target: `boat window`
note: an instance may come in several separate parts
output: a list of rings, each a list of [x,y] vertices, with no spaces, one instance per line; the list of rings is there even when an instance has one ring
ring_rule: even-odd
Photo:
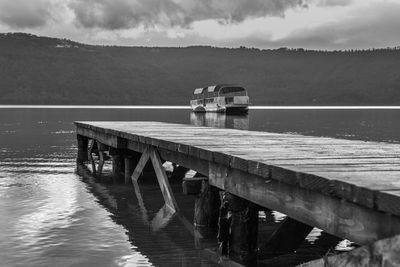
[[[227,96],[247,96],[247,94],[246,90],[242,87],[225,87],[220,90],[220,95]]]
[[[225,87],[221,89],[221,93],[223,94],[230,93],[240,92],[244,92],[246,90],[242,87]]]

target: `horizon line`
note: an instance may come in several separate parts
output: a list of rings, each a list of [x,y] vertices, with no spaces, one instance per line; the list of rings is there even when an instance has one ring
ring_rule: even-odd
[[[190,106],[182,105],[0,105],[0,109],[7,109],[5,108],[13,109],[22,108],[31,109],[92,109],[190,109]],[[311,110],[313,109],[330,110],[362,109],[379,110],[400,109],[400,106],[250,106],[249,109],[252,110],[280,110],[278,109],[287,110]]]

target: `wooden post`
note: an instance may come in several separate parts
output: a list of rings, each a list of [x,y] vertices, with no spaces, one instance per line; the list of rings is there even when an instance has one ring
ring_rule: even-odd
[[[218,227],[218,235],[217,237],[219,245],[219,252],[224,256],[228,255],[229,232],[230,228],[230,215],[228,211],[228,203],[225,198],[226,193],[225,192],[221,192],[222,196],[221,199],[221,206],[219,210]]]
[[[99,155],[99,162],[96,175],[101,175],[106,158],[105,152],[103,151],[108,151],[109,147],[103,144],[98,141],[96,141]]]
[[[208,178],[203,176],[204,177],[188,178],[184,178],[182,182],[182,186],[183,192],[185,195],[193,195],[197,196],[201,194],[202,190],[204,190],[203,180],[207,182]]]
[[[77,164],[82,164],[87,161],[88,161],[88,138],[84,136],[78,134],[77,137],[78,152],[77,157]]]
[[[97,150],[96,141],[95,139],[91,139],[89,142],[88,147],[88,159],[90,162],[92,166],[92,174],[95,176],[97,176],[97,172],[96,167],[95,160],[92,153],[95,153],[95,150]]]
[[[114,155],[112,155],[112,172],[114,180],[114,181],[118,181],[121,180],[122,176],[123,178],[125,173],[124,162],[124,158],[122,155],[118,154]]]
[[[99,162],[97,171],[97,175],[101,175],[104,165],[105,161],[105,155],[104,151],[99,151]]]
[[[137,157],[131,155],[127,155],[124,159],[125,174],[124,176],[125,180],[125,184],[130,184],[131,182],[131,177],[139,160],[138,159]]]
[[[218,224],[218,217],[219,213],[220,201],[219,190],[214,187],[209,185],[208,181],[204,180],[202,182],[202,188],[201,192],[197,197],[195,201],[194,216],[194,226],[198,228],[217,228]]]
[[[236,196],[232,194],[226,193],[226,199],[228,203],[228,209],[231,214],[229,245],[229,256],[243,262],[251,262],[256,260],[258,227],[258,210],[257,205]]]

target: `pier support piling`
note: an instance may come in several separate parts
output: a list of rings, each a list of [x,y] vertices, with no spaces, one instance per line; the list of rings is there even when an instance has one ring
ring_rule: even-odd
[[[122,180],[125,175],[124,156],[123,152],[118,149],[110,148],[110,152],[109,150],[110,155],[112,158],[112,172],[113,178],[115,182],[118,181]]]
[[[218,227],[218,233],[217,237],[219,245],[219,251],[222,255],[227,256],[229,253],[228,249],[229,241],[229,235],[231,219],[228,210],[228,202],[224,200],[226,199],[222,197],[222,202],[219,210]]]
[[[234,259],[244,262],[251,262],[255,260],[257,256],[258,220],[258,206],[248,201],[229,193],[224,192],[222,195],[222,201],[219,213],[218,228],[218,234],[219,250],[222,255],[228,255]]]
[[[201,194],[204,188],[203,182],[208,180],[208,178],[203,176],[204,177],[199,177],[185,178],[183,179],[182,184],[183,193],[186,195],[195,195],[197,196]]]
[[[218,225],[218,219],[220,203],[220,199],[219,190],[214,187],[209,185],[208,181],[204,180],[202,182],[202,188],[200,193],[197,197],[195,201],[194,216],[194,223],[195,227],[200,228],[212,228],[216,229]]]
[[[135,157],[131,155],[129,155],[124,158],[124,168],[125,166],[124,178],[125,184],[130,184],[131,182],[131,177],[133,173],[138,162],[138,159]]]
[[[105,151],[108,151],[109,149],[109,147],[108,146],[101,143],[97,141],[96,141],[98,149],[99,157],[99,162],[97,170],[97,175],[101,175],[105,162],[106,158]]]
[[[225,199],[228,203],[228,209],[231,215],[229,239],[229,256],[230,256],[244,262],[250,262],[256,260],[257,255],[258,219],[258,209],[257,205],[246,200],[238,197],[232,194],[226,193],[225,195]]]
[[[84,136],[78,134],[77,137],[78,152],[77,157],[77,164],[82,164],[87,161],[88,161],[88,138]]]

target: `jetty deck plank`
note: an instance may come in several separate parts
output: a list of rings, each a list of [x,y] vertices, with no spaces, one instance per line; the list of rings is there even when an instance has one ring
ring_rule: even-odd
[[[235,186],[221,176],[223,171],[221,166],[238,171],[242,174],[250,175],[261,178],[266,182],[272,181],[285,184],[327,196],[336,197],[378,212],[388,212],[395,216],[400,216],[400,208],[395,204],[400,202],[400,145],[396,144],[380,142],[370,142],[298,135],[228,129],[213,128],[179,124],[155,122],[76,122],[77,128],[77,133],[104,142],[110,146],[118,148],[134,148],[140,152],[144,151],[144,146],[149,145],[159,148],[161,156],[167,155],[182,162],[197,161],[187,168],[195,166],[199,172],[207,172],[211,175],[211,164],[217,164],[218,168],[214,175],[214,185],[221,187]],[[256,190],[250,185],[242,186],[237,193],[251,200],[252,196],[245,189],[256,194]]]

